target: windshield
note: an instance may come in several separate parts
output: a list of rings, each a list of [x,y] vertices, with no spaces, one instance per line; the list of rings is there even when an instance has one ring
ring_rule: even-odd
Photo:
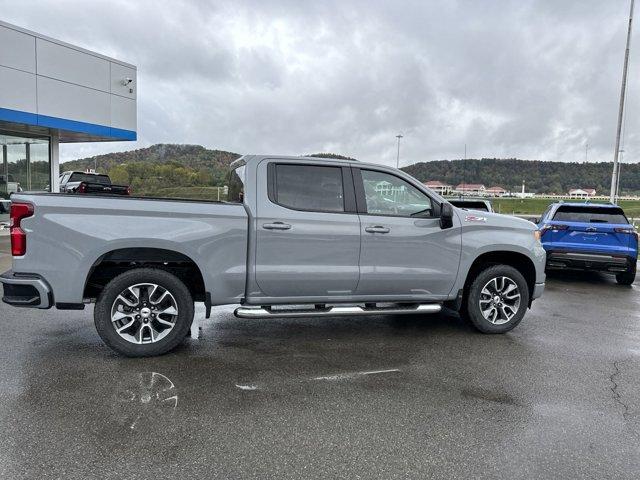
[[[100,175],[80,173],[73,173],[70,178],[68,182],[78,182],[97,183],[103,185],[111,185],[111,181],[107,175]]]
[[[558,221],[590,223],[628,224],[628,221],[621,208],[588,206],[590,207],[570,206],[560,206],[554,215],[553,220]]]
[[[230,172],[229,178],[228,193],[228,197],[227,201],[231,203],[243,203],[244,197],[244,183],[245,165],[241,165],[235,169]]]

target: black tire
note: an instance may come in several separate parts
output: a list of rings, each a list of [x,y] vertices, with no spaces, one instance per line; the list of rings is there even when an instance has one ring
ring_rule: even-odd
[[[629,271],[622,273],[616,274],[616,280],[619,285],[626,285],[628,286],[633,284],[635,280],[636,274],[636,264],[634,263],[632,267]]]
[[[143,357],[161,355],[170,351],[180,344],[189,332],[194,316],[194,304],[193,299],[189,291],[182,281],[172,274],[163,270],[151,268],[138,268],[126,272],[114,278],[105,286],[96,303],[94,311],[94,322],[99,335],[106,345],[120,354],[131,357]],[[151,283],[166,289],[173,297],[177,305],[177,314],[172,328],[164,337],[153,343],[136,344],[124,339],[117,333],[111,318],[111,311],[117,297],[129,287],[138,284]]]
[[[461,316],[475,327],[479,332],[490,334],[496,334],[505,333],[511,330],[518,325],[524,316],[529,305],[529,299],[530,295],[528,285],[522,274],[516,269],[507,265],[494,265],[486,268],[480,272],[470,284],[461,312]],[[486,285],[493,279],[500,279],[504,276],[516,284],[520,295],[519,304],[515,313],[509,320],[504,323],[499,324],[493,323],[483,316],[480,306],[481,292]]]

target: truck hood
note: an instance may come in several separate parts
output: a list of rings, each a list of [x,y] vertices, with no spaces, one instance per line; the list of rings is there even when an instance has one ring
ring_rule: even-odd
[[[470,210],[454,207],[455,212],[458,216],[463,227],[472,225],[481,226],[521,229],[533,231],[538,228],[535,224],[527,220],[517,217],[502,214]]]

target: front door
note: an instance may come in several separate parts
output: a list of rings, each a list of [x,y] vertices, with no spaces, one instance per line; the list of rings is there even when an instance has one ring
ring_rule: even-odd
[[[404,179],[391,173],[370,169],[353,169],[361,221],[360,280],[357,293],[363,295],[385,295],[413,297],[417,300],[424,298],[441,298],[447,296],[453,287],[457,274],[461,251],[460,225],[455,223],[453,228],[441,230],[438,216],[439,206],[424,192]]]
[[[328,164],[324,162],[299,162],[274,159],[259,167],[259,179],[267,177],[268,189],[259,188],[256,224],[256,251],[255,270],[256,282],[264,294],[271,297],[339,297],[354,294],[359,279],[360,224],[356,209],[350,167]]]

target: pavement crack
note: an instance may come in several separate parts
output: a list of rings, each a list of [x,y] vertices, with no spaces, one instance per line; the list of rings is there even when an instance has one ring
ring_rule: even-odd
[[[614,361],[613,366],[615,370],[609,377],[611,384],[610,389],[612,393],[614,401],[623,407],[623,411],[622,415],[624,420],[628,420],[629,412],[629,406],[623,401],[619,390],[619,386],[618,382],[616,378],[620,375],[621,371],[619,365],[620,361]]]

